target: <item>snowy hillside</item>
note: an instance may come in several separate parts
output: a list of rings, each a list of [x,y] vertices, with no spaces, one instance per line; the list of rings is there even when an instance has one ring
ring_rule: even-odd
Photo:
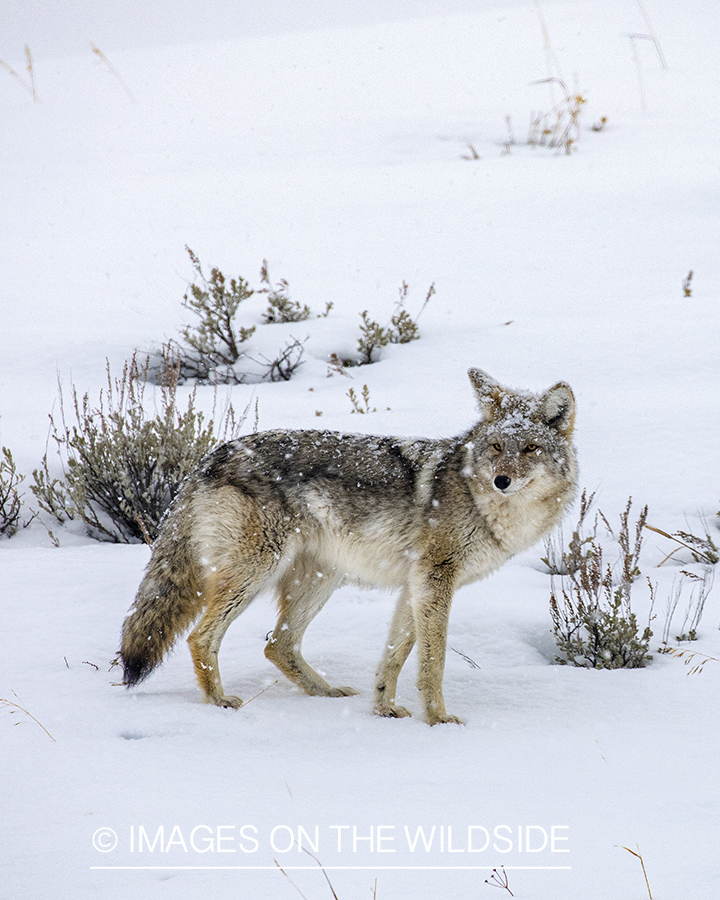
[[[58,385],[95,397],[135,350],[151,351],[190,322],[181,302],[194,275],[186,244],[204,263],[259,287],[262,260],[295,300],[329,316],[289,325],[262,325],[263,294],[243,306],[242,325],[258,325],[248,353],[262,359],[292,337],[305,342],[304,363],[290,382],[233,385],[229,397],[238,411],[257,401],[259,428],[317,428],[438,437],[462,432],[477,415],[466,369],[475,365],[511,387],[540,391],[563,379],[575,390],[581,481],[614,527],[631,496],[634,514],[648,504],[650,525],[719,541],[720,133],[714,95],[720,6],[664,0],[407,0],[396,4],[349,2],[169,4],[68,4],[61,10],[12,0],[0,36],[1,281],[0,438],[25,476],[25,520],[36,507],[28,485],[47,448],[49,412],[58,410]],[[647,578],[656,586],[651,663],[643,669],[606,671],[557,665],[549,608],[550,580],[540,544],[485,581],[459,590],[452,609],[445,700],[467,725],[428,727],[421,720],[413,654],[401,678],[398,698],[415,716],[394,722],[372,716],[370,694],[394,601],[388,593],[344,587],[308,631],[304,653],[330,680],[360,689],[351,699],[309,698],[283,678],[262,654],[276,615],[270,598],[260,600],[230,629],[221,654],[225,686],[253,702],[236,712],[203,705],[184,640],[160,670],[133,692],[120,687],[115,659],[121,626],[150,554],[146,546],[103,544],[43,516],[0,546],[0,757],[4,774],[0,805],[0,893],[10,898],[284,898],[333,896],[315,855],[340,900],[514,896],[518,900],[640,900],[649,894],[639,852],[654,900],[710,897],[720,881],[717,696],[720,683],[720,592],[710,593],[695,642],[677,645],[707,662],[693,675],[680,658],[658,653],[670,596],[683,571],[702,571],[686,552],[661,536],[645,532],[636,612],[643,626],[650,614]],[[327,361],[355,354],[362,312],[387,323],[405,281],[411,315],[436,288],[419,321],[421,339],[383,348],[376,363],[337,373]],[[526,144],[532,124],[564,99],[583,97],[571,153]],[[347,391],[366,386],[374,413],[354,414]],[[211,409],[213,389],[200,387],[197,402]],[[685,595],[670,634],[681,629]]]

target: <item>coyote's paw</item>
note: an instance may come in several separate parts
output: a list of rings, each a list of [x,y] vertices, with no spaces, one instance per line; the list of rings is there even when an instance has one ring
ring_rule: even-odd
[[[458,717],[446,713],[442,715],[428,715],[427,720],[428,724],[432,726],[439,724],[455,724],[464,725],[465,723]]]
[[[341,686],[337,687],[331,687],[325,696],[334,697],[344,697],[357,695],[360,692],[350,686]]]
[[[410,711],[404,707],[390,704],[376,706],[374,710],[375,715],[390,718],[398,718],[409,717],[412,715]]]
[[[239,709],[243,704],[241,697],[230,695],[222,695],[216,698],[213,698],[209,701],[220,707],[226,708]]]

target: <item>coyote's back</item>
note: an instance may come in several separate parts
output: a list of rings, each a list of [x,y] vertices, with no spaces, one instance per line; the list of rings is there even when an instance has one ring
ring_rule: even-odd
[[[348,581],[401,589],[375,686],[375,712],[389,717],[410,715],[394,701],[399,672],[416,641],[419,649],[419,684],[428,723],[460,721],[445,712],[442,684],[450,606],[455,588],[485,576],[541,538],[558,522],[576,490],[577,468],[571,440],[576,406],[570,387],[561,381],[540,396],[510,391],[477,369],[469,371],[481,411],[481,420],[461,436],[444,440],[412,440],[312,431],[267,431],[224,444],[208,455],[184,485],[164,521],[130,615],[124,622],[121,653],[127,685],[136,684],[158,665],[179,634],[201,617],[188,639],[199,683],[210,703],[239,708],[241,699],[223,694],[216,655],[228,626],[261,591],[275,591],[279,601],[279,620],[264,654],[308,694],[341,697],[355,692],[349,687],[332,687],[302,658],[301,643],[306,628],[338,586]]]

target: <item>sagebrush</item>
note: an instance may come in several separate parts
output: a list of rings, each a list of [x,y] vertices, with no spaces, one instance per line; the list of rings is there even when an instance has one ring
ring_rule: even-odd
[[[310,307],[293,300],[289,297],[289,285],[285,279],[281,279],[277,285],[273,285],[269,273],[267,260],[263,260],[260,276],[263,287],[258,290],[259,293],[266,293],[268,297],[268,307],[263,316],[263,322],[267,324],[280,323],[293,323],[309,319],[311,315]]]
[[[62,478],[51,478],[46,455],[40,468],[34,471],[34,483],[31,488],[43,510],[62,522],[68,519],[81,519],[90,535],[101,540],[131,542],[154,539],[161,519],[187,475],[196,467],[202,457],[220,441],[236,433],[245,415],[238,420],[230,404],[218,424],[197,408],[195,389],[189,394],[186,408],[180,408],[177,395],[180,366],[178,358],[166,360],[163,383],[155,391],[154,413],[148,413],[146,398],[148,360],[142,362],[135,353],[118,378],[113,378],[108,363],[106,388],[101,391],[97,403],[93,403],[87,393],[82,396],[72,387],[72,410],[75,421],[68,425],[61,394],[61,415],[58,421],[51,415],[51,439],[55,443],[62,465]]]
[[[309,319],[311,309],[294,301],[289,297],[287,282],[283,279],[275,286],[271,281],[265,259],[260,273],[262,286],[255,291],[242,276],[228,280],[219,268],[214,267],[206,278],[198,256],[186,246],[195,274],[195,282],[191,284],[183,299],[183,306],[197,316],[197,322],[180,329],[185,344],[172,344],[172,350],[179,358],[181,379],[193,379],[196,383],[233,384],[263,380],[278,381],[289,380],[302,363],[305,342],[292,337],[272,358],[253,359],[247,348],[250,338],[256,333],[257,327],[236,324],[236,317],[242,303],[258,292],[268,294],[268,308],[261,318],[264,324],[298,322]],[[328,303],[322,316],[327,316],[333,304]]]
[[[552,575],[573,575],[583,563],[583,559],[592,551],[590,546],[597,536],[597,516],[593,526],[587,531],[586,520],[593,506],[595,495],[594,491],[588,495],[587,491],[583,490],[580,498],[578,520],[566,548],[562,528],[557,529],[544,540],[546,556],[541,558]]]
[[[643,667],[650,659],[649,646],[652,633],[649,624],[641,630],[631,604],[633,584],[640,575],[639,558],[642,542],[642,532],[647,515],[647,506],[641,510],[633,530],[630,525],[631,498],[620,518],[620,527],[616,535],[602,513],[597,513],[620,547],[620,558],[614,574],[612,565],[604,561],[602,547],[597,537],[597,516],[590,536],[583,536],[581,526],[589,507],[584,493],[580,522],[574,533],[574,548],[562,557],[565,571],[560,577],[560,587],[556,590],[555,575],[551,580],[550,610],[556,642],[562,655],[556,658],[559,663],[600,669],[630,668]],[[652,608],[656,590],[648,579]]]
[[[180,371],[183,377],[193,378],[199,381],[241,381],[232,369],[241,357],[241,346],[255,333],[255,327],[236,327],[235,320],[240,304],[252,296],[254,292],[245,280],[240,277],[228,280],[218,268],[212,268],[208,279],[205,275],[198,257],[190,248],[186,246],[198,283],[192,283],[183,299],[183,305],[199,319],[193,326],[184,326],[181,332],[187,346],[180,356]]]
[[[388,326],[382,326],[377,322],[370,319],[367,310],[361,313],[360,337],[358,341],[359,361],[355,364],[364,365],[369,364],[375,361],[373,355],[375,351],[389,344],[401,344],[408,343],[419,338],[420,334],[417,322],[419,317],[435,292],[435,286],[433,282],[429,288],[422,306],[414,318],[408,313],[405,307],[409,289],[407,282],[403,281],[399,290],[399,298]],[[353,364],[350,360],[346,364]]]
[[[17,533],[21,523],[22,495],[18,489],[25,479],[18,472],[10,450],[3,446],[0,453],[0,536],[11,537]]]

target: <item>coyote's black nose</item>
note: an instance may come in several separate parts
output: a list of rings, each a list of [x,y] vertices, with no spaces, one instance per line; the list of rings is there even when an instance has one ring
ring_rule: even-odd
[[[509,487],[511,483],[511,478],[504,475],[500,475],[494,478],[494,485],[497,489],[501,491],[505,491]]]

